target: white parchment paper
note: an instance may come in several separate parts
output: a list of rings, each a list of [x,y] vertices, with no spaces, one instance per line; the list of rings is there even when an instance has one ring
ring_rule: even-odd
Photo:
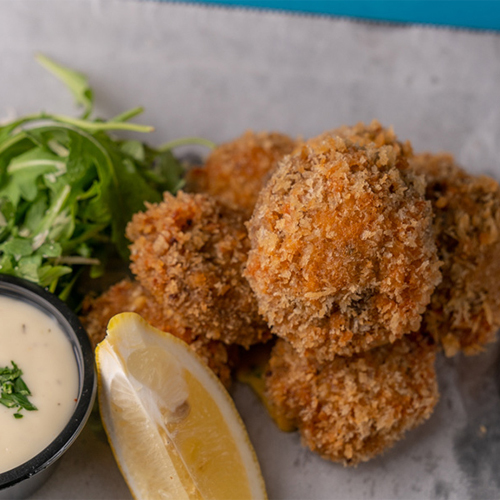
[[[401,139],[410,139],[416,150],[450,150],[469,171],[487,173],[500,180],[500,35],[419,27],[378,25],[325,18],[133,1],[0,0],[0,119],[42,110],[73,113],[72,97],[32,59],[40,51],[87,74],[96,93],[98,114],[108,117],[140,104],[148,110],[140,120],[157,128],[148,140],[157,144],[174,138],[197,135],[219,142],[236,137],[248,128],[274,130],[307,137],[336,126],[374,119],[393,126]],[[301,447],[298,435],[279,432],[248,387],[236,386],[234,395],[256,449],[271,499],[327,499],[500,498],[500,413],[498,349],[494,346],[476,358],[440,359],[438,365],[442,398],[432,418],[383,456],[351,470],[326,461]],[[33,498],[40,499],[126,499],[131,498],[102,435],[89,425],[45,486]]]

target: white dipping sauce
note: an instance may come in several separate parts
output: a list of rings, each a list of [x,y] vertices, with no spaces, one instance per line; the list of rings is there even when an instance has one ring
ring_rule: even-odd
[[[15,409],[9,409],[0,404],[0,473],[7,471],[27,461],[40,452],[57,437],[69,421],[75,408],[78,394],[79,379],[76,361],[70,341],[55,320],[29,303],[5,296],[0,295],[0,368],[10,367],[13,360],[23,372],[22,378],[33,395],[27,398],[37,407],[39,411],[21,411],[23,418],[14,418]]]

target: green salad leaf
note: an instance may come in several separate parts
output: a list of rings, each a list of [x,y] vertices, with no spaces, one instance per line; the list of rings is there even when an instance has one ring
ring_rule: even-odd
[[[82,74],[65,67],[59,64],[42,54],[39,54],[35,57],[38,62],[62,81],[69,89],[73,94],[77,103],[85,108],[82,118],[86,118],[91,114],[93,106],[93,94],[92,90],[89,86],[87,78]]]
[[[144,202],[160,202],[164,191],[176,192],[182,185],[183,165],[172,153],[171,147],[153,148],[139,141],[118,139],[109,131],[124,130],[139,132],[151,131],[152,127],[132,123],[128,121],[141,113],[143,108],[134,108],[108,121],[90,118],[93,110],[93,94],[84,75],[62,66],[40,54],[38,61],[66,84],[84,110],[81,119],[44,113],[24,117],[0,127],[0,272],[25,278],[48,288],[63,298],[67,298],[81,270],[88,265],[91,269],[91,277],[103,274],[107,248],[115,249],[127,261],[129,253],[124,229],[134,213],[144,209]]]

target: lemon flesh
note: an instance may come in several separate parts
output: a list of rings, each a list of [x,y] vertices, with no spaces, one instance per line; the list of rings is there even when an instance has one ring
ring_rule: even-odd
[[[125,313],[116,316],[109,322],[107,338],[97,346],[96,355],[98,370],[99,400],[102,419],[117,462],[135,498],[148,499],[194,499],[235,500],[267,498],[264,484],[258,463],[244,426],[230,397],[221,383],[186,344],[173,336],[153,328],[137,314]]]

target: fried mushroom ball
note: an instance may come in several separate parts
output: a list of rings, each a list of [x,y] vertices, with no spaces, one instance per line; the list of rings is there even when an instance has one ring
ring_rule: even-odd
[[[500,191],[498,183],[489,177],[469,175],[457,165],[450,154],[420,154],[410,160],[411,167],[426,177],[427,183],[426,196],[431,201],[435,215],[434,226],[439,257],[443,262],[442,270],[443,280],[432,296],[430,304],[424,316],[423,330],[429,333],[442,344],[446,354],[450,357],[462,349],[467,355],[480,352],[484,345],[494,340],[496,331],[500,326]]]
[[[351,355],[395,340],[420,327],[421,317],[440,278],[438,258],[432,232],[432,215],[430,203],[424,199],[425,185],[421,176],[417,176],[408,170],[407,161],[399,149],[392,146],[377,146],[373,143],[361,146],[341,137],[326,136],[323,140],[305,144],[298,152],[284,158],[261,194],[248,227],[252,246],[245,273],[258,299],[260,311],[278,335],[287,340],[300,352],[315,356],[319,361],[330,360],[337,355]]]
[[[315,143],[319,144],[328,137],[341,137],[357,144],[360,146],[365,147],[372,144],[377,147],[388,146],[392,146],[403,156],[407,158],[411,157],[413,153],[411,144],[408,140],[404,143],[399,141],[392,127],[385,128],[377,120],[373,120],[368,126],[361,122],[353,126],[344,125],[333,130],[325,132],[314,138],[309,140],[310,143]]]
[[[296,142],[286,135],[274,132],[257,132],[248,131],[240,137],[217,147],[209,156],[204,167],[193,169],[188,176],[188,186],[192,191],[209,193],[228,205],[243,210],[249,218],[252,212],[259,192],[282,157],[292,152]]]
[[[439,397],[434,365],[435,349],[420,338],[406,336],[393,344],[380,347],[349,358],[337,357],[332,361],[322,364],[313,359],[300,355],[287,341],[279,340],[273,349],[266,376],[266,393],[275,417],[287,420],[300,430],[303,443],[324,458],[350,465],[366,461],[383,452],[403,437],[404,433],[424,422],[431,414]]]
[[[165,192],[163,203],[148,204],[146,212],[136,213],[127,228],[127,237],[133,242],[131,246],[131,269],[141,284],[165,310],[174,311],[195,335],[223,341],[228,344],[236,343],[245,347],[269,337],[268,327],[259,315],[256,300],[247,282],[242,275],[249,248],[249,242],[242,212],[231,209],[208,195],[179,193],[175,197]]]
[[[138,282],[125,279],[112,286],[100,296],[96,298],[85,297],[80,318],[89,336],[94,347],[105,338],[108,322],[114,315],[125,312],[134,312],[140,315],[153,326],[161,330],[172,334],[189,344],[192,348],[221,380],[227,388],[231,382],[231,370],[234,364],[236,352],[228,346],[219,341],[209,340],[203,337],[197,337],[188,329],[179,324],[175,324],[164,312],[163,308],[144,290]]]

